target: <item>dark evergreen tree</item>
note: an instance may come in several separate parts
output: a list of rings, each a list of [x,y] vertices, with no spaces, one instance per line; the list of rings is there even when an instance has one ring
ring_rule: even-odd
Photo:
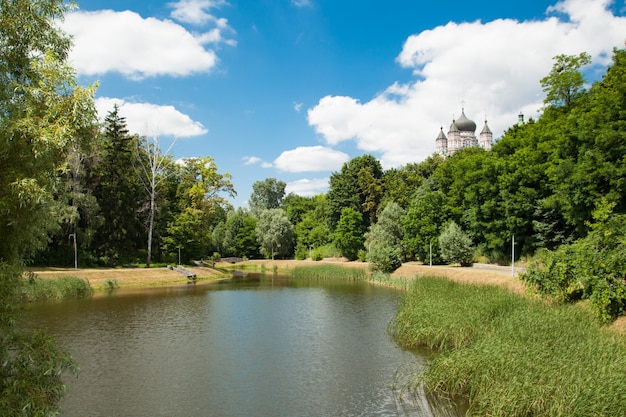
[[[106,116],[103,136],[104,144],[103,152],[95,168],[95,176],[94,193],[101,207],[104,222],[94,240],[98,253],[106,264],[113,266],[136,258],[139,250],[143,245],[144,230],[139,214],[145,195],[140,180],[141,173],[138,168],[138,154],[140,147],[140,141],[137,136],[129,134],[124,117],[119,114],[119,109],[116,105],[112,111]]]

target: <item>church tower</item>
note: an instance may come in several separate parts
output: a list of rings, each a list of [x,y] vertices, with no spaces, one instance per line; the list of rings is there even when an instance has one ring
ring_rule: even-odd
[[[462,143],[461,134],[454,120],[453,121],[448,132],[448,155],[450,155],[462,148]]]
[[[444,156],[447,154],[448,150],[448,140],[445,135],[443,131],[443,127],[440,127],[440,132],[436,139],[436,153],[440,154],[440,155]]]
[[[492,148],[493,142],[493,134],[489,128],[487,124],[487,120],[485,120],[485,123],[479,137],[479,146],[489,152]]]

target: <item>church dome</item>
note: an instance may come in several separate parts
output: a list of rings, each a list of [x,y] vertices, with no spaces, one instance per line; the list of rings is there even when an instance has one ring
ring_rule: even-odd
[[[454,122],[459,130],[460,131],[466,131],[475,132],[476,128],[476,123],[473,121],[467,118],[464,113],[463,109],[460,117]]]

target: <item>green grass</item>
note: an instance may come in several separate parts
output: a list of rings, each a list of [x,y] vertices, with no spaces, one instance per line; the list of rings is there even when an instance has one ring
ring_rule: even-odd
[[[93,295],[93,289],[87,281],[75,277],[67,276],[61,277],[57,279],[44,280],[33,276],[24,282],[23,289],[21,296],[21,301],[25,303],[50,300],[59,300],[75,298],[83,298]]]
[[[306,266],[297,266],[292,269],[292,277],[297,278],[315,280],[337,279],[342,280],[363,280],[367,279],[367,272],[360,268],[345,267],[337,265],[321,264],[322,265]]]
[[[396,339],[405,347],[430,347],[438,352],[425,372],[419,375],[415,383],[424,385],[430,392],[449,397],[461,396],[469,399],[469,415],[514,416],[626,416],[626,338],[599,325],[589,308],[579,305],[548,305],[543,302],[513,294],[497,287],[460,284],[441,278],[418,278],[409,290],[391,327]]]

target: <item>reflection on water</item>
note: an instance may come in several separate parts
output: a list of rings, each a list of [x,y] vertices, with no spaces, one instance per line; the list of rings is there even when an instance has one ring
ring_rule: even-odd
[[[387,336],[386,327],[396,311],[399,294],[395,291],[363,284],[332,282],[316,283],[296,281],[284,276],[249,274],[214,284],[122,291],[96,298],[32,306],[33,320],[53,333],[61,345],[70,350],[81,368],[78,376],[66,378],[69,392],[62,402],[62,416],[370,416],[449,415],[445,411],[430,412],[424,397],[400,392],[406,369],[418,371],[424,364],[424,357],[401,349]]]

